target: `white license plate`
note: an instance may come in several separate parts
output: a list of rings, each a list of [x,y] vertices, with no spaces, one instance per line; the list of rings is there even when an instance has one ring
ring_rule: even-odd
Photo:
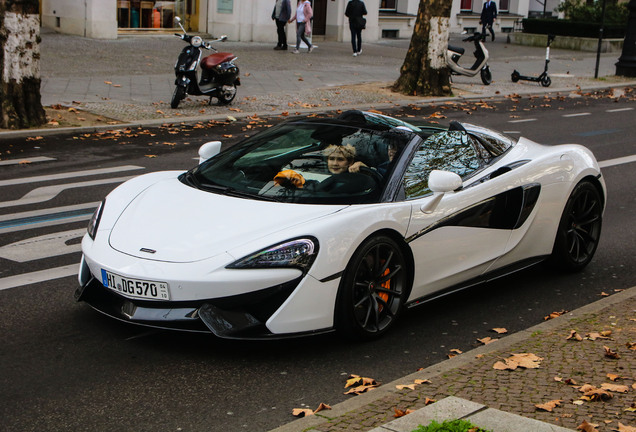
[[[168,284],[164,282],[151,281],[128,278],[107,271],[103,269],[101,270],[102,282],[104,286],[120,293],[125,296],[139,298],[148,299],[169,300]]]

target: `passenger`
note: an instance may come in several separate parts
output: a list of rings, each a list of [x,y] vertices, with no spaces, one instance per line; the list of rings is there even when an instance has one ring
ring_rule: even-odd
[[[389,170],[392,163],[397,153],[397,144],[394,142],[390,142],[387,148],[387,152],[388,160],[381,163],[376,167],[371,169],[375,169],[380,175],[385,176]],[[357,161],[349,166],[349,172],[355,173],[359,172],[361,167],[369,168],[367,165],[360,161]]]

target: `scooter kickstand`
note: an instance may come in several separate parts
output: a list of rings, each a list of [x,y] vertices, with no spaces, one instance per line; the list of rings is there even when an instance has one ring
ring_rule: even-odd
[[[212,105],[212,101],[213,97],[211,96],[209,97],[208,106],[211,106]]]

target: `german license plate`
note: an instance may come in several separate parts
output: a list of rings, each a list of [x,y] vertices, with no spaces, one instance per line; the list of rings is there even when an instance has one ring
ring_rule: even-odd
[[[152,281],[128,278],[107,271],[103,269],[101,270],[102,282],[104,286],[129,297],[148,299],[169,300],[168,283],[162,282]]]

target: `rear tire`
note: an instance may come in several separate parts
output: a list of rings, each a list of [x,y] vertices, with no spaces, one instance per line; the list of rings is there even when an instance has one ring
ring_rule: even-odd
[[[178,106],[181,100],[183,100],[185,97],[186,92],[184,87],[177,85],[175,88],[172,98],[171,103],[171,108],[176,109]]]
[[[237,88],[235,84],[227,85],[221,86],[217,88],[217,97],[219,105],[228,105],[233,101],[235,97],[237,92]]]
[[[518,82],[520,78],[520,74],[515,70],[511,75],[511,79],[513,83],[517,83]]]
[[[490,70],[488,66],[485,66],[485,67],[481,69],[480,74],[482,82],[485,85],[490,85],[492,81],[492,75]]]
[[[592,259],[597,248],[601,233],[603,204],[601,196],[597,188],[590,181],[582,181],[573,190],[565,206],[559,225],[550,261],[553,266],[561,270],[573,272],[582,270]]]
[[[348,339],[359,340],[369,340],[377,338],[389,331],[401,313],[407,296],[410,279],[405,256],[400,247],[392,238],[383,235],[379,235],[366,240],[353,255],[341,280],[336,307],[336,330]]]

